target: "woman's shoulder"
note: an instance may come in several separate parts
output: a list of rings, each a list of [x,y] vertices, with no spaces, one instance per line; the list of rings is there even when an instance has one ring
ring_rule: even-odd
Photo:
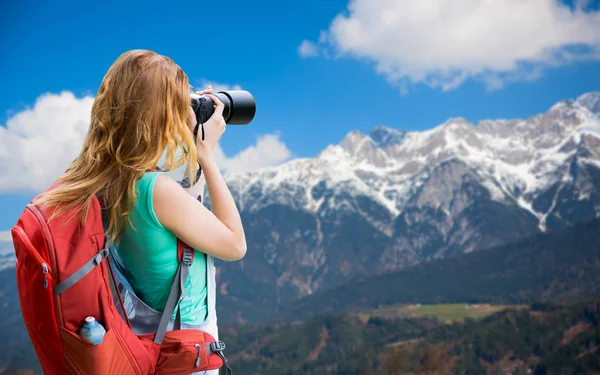
[[[159,199],[167,197],[171,197],[174,191],[181,189],[181,185],[167,174],[167,173],[163,171],[161,172],[149,172],[144,175],[144,177],[149,184],[153,185],[152,191],[155,199]]]
[[[164,171],[147,171],[149,172],[145,172],[137,182],[138,187],[147,187],[145,188],[151,187],[156,184],[157,180],[162,179],[161,176],[165,176],[166,178],[166,172]]]
[[[156,228],[165,229],[158,217],[156,213],[156,209],[158,205],[172,205],[170,197],[173,191],[172,184],[178,185],[178,183],[170,177],[166,171],[148,171],[143,174],[136,183],[136,187],[137,195],[135,201],[134,210],[141,216],[146,219],[145,221]]]
[[[135,184],[137,195],[136,199],[151,193],[157,178],[161,174],[153,172],[146,172],[140,177],[139,177]]]

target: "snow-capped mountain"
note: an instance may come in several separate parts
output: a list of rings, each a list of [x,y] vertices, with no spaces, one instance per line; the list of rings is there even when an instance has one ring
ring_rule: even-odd
[[[344,282],[354,276],[399,268],[433,258],[490,247],[523,236],[595,217],[600,211],[600,92],[591,92],[572,100],[560,101],[546,112],[527,119],[483,121],[475,125],[461,118],[454,118],[429,131],[409,132],[379,126],[366,135],[352,130],[338,145],[331,145],[314,158],[296,159],[279,166],[245,174],[230,175],[226,180],[242,212],[249,245],[248,255],[242,262],[225,265],[223,296],[229,288],[236,293],[231,298],[271,303],[310,294],[320,288]],[[240,268],[247,270],[242,273],[232,271]]]
[[[4,241],[0,241],[0,271],[7,268],[15,267],[16,259],[12,242]]]
[[[494,199],[499,202],[512,201],[538,218],[540,230],[545,230],[548,217],[553,210],[534,206],[536,197],[561,180],[567,181],[571,177],[559,171],[575,157],[580,165],[600,166],[600,152],[598,148],[600,136],[600,93],[588,93],[573,101],[561,101],[547,112],[525,120],[507,120],[483,121],[476,126],[460,118],[452,119],[432,130],[424,132],[407,132],[379,126],[367,135],[352,130],[339,145],[330,146],[313,159],[297,159],[280,166],[259,171],[230,177],[227,183],[236,191],[241,210],[255,211],[271,204],[284,204],[294,208],[323,215],[330,209],[345,209],[345,200],[336,200],[335,194],[328,200],[313,198],[312,190],[325,187],[339,193],[347,193],[353,196],[364,194],[387,209],[392,217],[398,216],[417,189],[429,178],[436,167],[453,160],[459,161],[474,170]],[[591,185],[582,186],[582,195],[590,194]],[[442,202],[434,199],[430,204],[443,206]]]

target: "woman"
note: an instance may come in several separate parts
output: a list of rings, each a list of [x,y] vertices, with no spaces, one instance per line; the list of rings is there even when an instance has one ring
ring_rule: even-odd
[[[95,195],[101,195],[107,210],[107,235],[115,244],[131,285],[138,297],[152,309],[163,311],[178,266],[177,251],[177,237],[196,250],[184,291],[186,296],[180,303],[182,328],[202,328],[218,338],[214,305],[214,270],[212,256],[228,261],[240,260],[246,253],[246,241],[238,209],[213,157],[213,151],[226,126],[222,114],[224,106],[213,94],[210,86],[199,94],[207,93],[216,105],[213,116],[204,124],[204,141],[200,135],[194,143],[193,129],[197,121],[191,106],[188,77],[170,58],[145,50],[133,50],[123,54],[113,63],[103,80],[92,108],[90,127],[81,152],[59,179],[60,185],[41,198],[46,205],[61,206],[55,216],[73,207],[83,207],[82,221],[86,218],[88,204]],[[192,182],[196,180],[197,162],[202,169],[201,187],[205,182],[211,197],[212,212],[165,173],[153,171],[166,151],[165,167],[172,170],[186,164],[185,173]]]

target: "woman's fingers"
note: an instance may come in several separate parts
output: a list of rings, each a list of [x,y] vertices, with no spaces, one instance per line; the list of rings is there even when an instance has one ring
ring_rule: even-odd
[[[206,89],[197,92],[198,95],[208,94],[212,94],[213,91],[212,86],[213,85],[209,85]]]
[[[214,113],[222,116],[222,115],[224,108],[224,104],[215,96],[211,94],[208,94],[208,95],[211,99],[215,105],[215,111]]]

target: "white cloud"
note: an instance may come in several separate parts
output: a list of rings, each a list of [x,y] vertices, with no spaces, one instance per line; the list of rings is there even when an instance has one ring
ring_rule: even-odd
[[[316,44],[312,42],[307,40],[303,40],[301,44],[298,48],[298,51],[301,56],[301,57],[305,58],[310,57],[315,57],[319,55],[319,53],[318,48]]]
[[[279,138],[279,134],[269,134],[258,137],[255,145],[250,146],[230,158],[223,151],[218,143],[214,151],[214,157],[217,164],[224,174],[231,174],[252,172],[262,168],[279,165],[290,158],[291,153],[285,144]],[[183,176],[185,167],[183,166],[175,170],[169,172],[169,176],[179,181]],[[163,156],[161,163],[163,163],[165,156]]]
[[[204,90],[207,86],[212,85],[213,89],[213,94],[221,91],[236,90],[242,90],[242,87],[238,84],[233,84],[233,85],[222,83],[212,81],[204,79],[197,82],[195,86],[194,84],[194,88],[199,91]]]
[[[453,89],[469,78],[480,80],[490,89],[496,89],[511,81],[535,79],[541,75],[543,68],[560,66],[578,60],[600,59],[600,11],[588,10],[589,0],[577,0],[573,9],[557,0],[429,0],[425,1],[403,0],[349,0],[348,11],[335,17],[326,31],[321,31],[318,44],[310,43],[310,50],[328,49],[338,57],[349,56],[374,62],[376,71],[385,76],[389,82],[403,88],[412,83],[422,83],[445,90]]]
[[[220,148],[215,149],[215,158],[218,165],[228,174],[251,172],[266,167],[278,165],[290,158],[291,153],[285,144],[279,138],[279,134],[271,134],[258,137],[256,144],[247,148],[230,158],[226,156]]]
[[[0,126],[0,192],[17,192],[28,191],[37,193],[47,188],[68,166],[79,153],[89,126],[93,97],[76,98],[70,91],[59,94],[46,94],[39,97],[33,107],[17,113],[8,119],[6,127]],[[251,146],[232,157],[227,157],[218,146],[214,153],[219,166],[227,173],[250,171],[263,167],[275,165],[289,158],[290,152],[279,138],[279,134],[259,136],[255,145]],[[183,173],[182,168],[171,173],[175,178]]]
[[[13,191],[11,192],[28,191],[39,192],[48,187],[64,170],[79,153],[86,133],[88,129],[93,97],[76,98],[71,92],[63,92],[57,95],[53,94],[45,94],[39,97],[33,107],[17,113],[8,119],[5,127],[0,126],[0,192]]]

